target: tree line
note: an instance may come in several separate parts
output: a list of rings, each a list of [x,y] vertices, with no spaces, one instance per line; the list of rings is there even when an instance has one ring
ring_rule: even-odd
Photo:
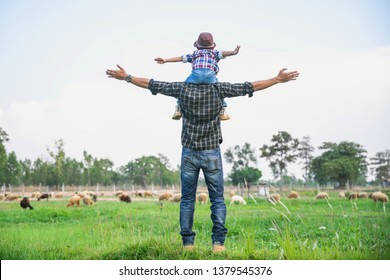
[[[264,158],[267,162],[276,181],[282,184],[291,183],[329,185],[342,188],[358,184],[365,185],[368,172],[374,174],[376,184],[388,184],[390,176],[390,150],[377,152],[373,158],[367,159],[367,152],[364,147],[357,143],[345,141],[338,143],[325,142],[318,148],[322,153],[318,156],[314,156],[315,147],[310,143],[310,137],[306,136],[301,139],[293,138],[287,131],[281,131],[271,137],[270,144],[264,144],[259,149],[253,148],[248,142],[241,145],[236,145],[227,149],[224,154],[225,161],[233,166],[228,176],[228,180],[234,185],[249,182],[257,182],[262,176],[261,170],[257,168],[258,158]],[[0,186],[41,185],[48,186],[79,185],[90,186],[101,185],[105,186],[122,184],[143,186],[180,184],[180,176],[179,167],[172,168],[167,157],[161,154],[157,156],[144,156],[133,160],[114,170],[114,163],[106,158],[97,158],[85,151],[81,161],[66,156],[62,139],[55,141],[53,149],[47,148],[48,158],[39,157],[33,161],[29,159],[19,160],[14,152],[7,153],[5,143],[9,141],[9,135],[0,127]],[[293,176],[288,175],[288,169],[289,165],[297,162],[302,166],[303,180],[300,181]]]
[[[48,158],[40,157],[33,161],[29,159],[18,160],[14,151],[7,154],[4,143],[9,141],[8,134],[0,127],[0,186],[42,185],[51,187],[64,185],[69,186],[92,186],[101,185],[105,186],[126,184],[131,185],[145,186],[150,185],[165,185],[180,184],[179,173],[178,169],[171,168],[168,158],[161,154],[157,156],[144,156],[131,161],[126,164],[114,170],[114,164],[110,159],[104,158],[97,158],[83,150],[83,159],[80,161],[66,156],[64,148],[64,142],[62,139],[55,141],[53,149],[47,148]]]

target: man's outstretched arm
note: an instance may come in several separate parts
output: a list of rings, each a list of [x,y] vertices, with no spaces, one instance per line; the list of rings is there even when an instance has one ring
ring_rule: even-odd
[[[253,88],[254,86],[254,91],[257,91],[262,90],[279,83],[283,83],[288,82],[292,80],[296,80],[297,77],[299,77],[299,73],[297,71],[287,72],[286,73],[287,68],[283,68],[276,77],[269,79],[260,81],[256,81],[252,82]]]
[[[124,69],[119,65],[116,66],[120,69],[118,70],[106,70],[106,74],[107,74],[109,78],[114,78],[120,80],[125,80],[125,79],[128,75]],[[131,80],[130,82],[135,85],[142,88],[148,89],[150,79],[137,77],[131,76]]]

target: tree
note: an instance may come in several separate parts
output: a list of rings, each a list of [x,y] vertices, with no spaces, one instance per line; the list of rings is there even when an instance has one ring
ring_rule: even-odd
[[[47,148],[47,150],[51,158],[53,159],[54,163],[54,178],[55,182],[54,184],[58,186],[64,184],[64,179],[63,168],[65,160],[64,143],[62,139],[58,139],[60,140],[55,141],[55,150],[51,152],[49,148]]]
[[[238,145],[227,149],[224,155],[225,159],[228,163],[233,165],[231,173],[229,174],[229,178],[233,184],[238,185],[239,183],[252,182],[257,182],[261,178],[262,174],[260,170],[255,167],[257,163],[256,155],[254,150],[249,143],[243,143],[245,144],[241,147]]]
[[[298,157],[303,160],[300,162],[303,166],[303,176],[306,182],[310,180],[310,165],[313,158],[313,155],[314,147],[311,145],[309,136],[305,136],[299,143],[298,148]]]
[[[374,157],[370,159],[372,167],[372,171],[375,175],[376,181],[381,184],[385,184],[386,181],[389,180],[390,176],[390,150],[385,150],[387,151],[377,152]]]
[[[166,157],[160,155],[160,157],[152,156],[145,156],[136,159],[130,162],[121,169],[131,183],[145,187],[145,186],[153,184],[160,185],[164,185],[168,184],[177,183],[178,173],[174,171],[168,169],[166,165],[169,165]],[[165,164],[163,164],[164,160]]]
[[[314,175],[315,180],[322,185],[330,183],[336,184],[340,188],[347,186],[349,188],[352,184],[357,182],[362,176],[365,177],[367,171],[366,152],[360,144],[344,141],[337,144],[328,142],[324,142],[320,149],[325,151],[321,155],[313,159],[311,166],[311,171]]]
[[[0,186],[2,186],[6,183],[6,179],[7,175],[6,176],[7,168],[7,155],[4,143],[9,141],[8,135],[0,126]]]
[[[20,185],[21,181],[22,172],[22,168],[18,160],[17,159],[15,152],[11,152],[8,156],[7,164],[6,179],[6,184],[9,185],[16,186]]]
[[[260,157],[264,158],[269,162],[269,166],[273,173],[275,178],[279,177],[281,182],[283,182],[283,178],[287,173],[287,167],[289,163],[295,162],[298,156],[297,151],[299,144],[299,140],[292,137],[289,133],[284,131],[280,131],[275,135],[273,135],[271,141],[273,145],[263,145],[260,149],[261,153]]]

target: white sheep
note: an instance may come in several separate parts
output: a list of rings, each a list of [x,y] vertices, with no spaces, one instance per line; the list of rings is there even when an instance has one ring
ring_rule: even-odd
[[[63,193],[61,192],[57,192],[59,193],[55,193],[54,198],[58,199],[63,198]]]
[[[178,193],[176,194],[174,194],[170,199],[169,197],[169,201],[175,202],[179,202],[181,201],[181,197],[182,195]]]
[[[326,192],[319,192],[315,197],[315,199],[328,199],[329,196],[328,195]]]
[[[346,196],[345,197],[345,192],[341,191],[340,191],[338,195],[339,198],[345,198]]]
[[[204,205],[202,204],[207,204],[208,196],[207,194],[202,192],[203,193],[199,193],[197,197],[197,201],[201,204]]]
[[[384,203],[387,203],[389,199],[388,200],[388,196],[384,193],[380,192],[375,192],[370,195],[370,198],[372,198],[374,202],[380,201]]]
[[[358,194],[358,198],[361,199],[367,199],[369,195],[368,194],[367,192],[359,192]]]
[[[235,195],[231,197],[230,205],[232,205],[236,203],[243,204],[241,205],[246,205],[246,202],[242,196],[239,195]]]
[[[5,201],[14,201],[19,199],[19,195],[15,193],[8,193],[7,195],[6,193]]]

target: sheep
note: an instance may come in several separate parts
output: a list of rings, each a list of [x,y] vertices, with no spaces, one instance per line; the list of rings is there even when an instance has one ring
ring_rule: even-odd
[[[48,193],[44,193],[40,195],[37,200],[40,201],[42,199],[47,199],[48,202],[49,194]]]
[[[39,198],[41,194],[40,192],[34,192],[31,194],[31,198]]]
[[[354,199],[358,199],[358,193],[356,192],[354,192],[350,194],[348,198],[348,200]]]
[[[345,192],[341,191],[340,191],[338,195],[339,198],[345,198],[346,196],[345,197]]]
[[[92,198],[88,195],[85,195],[82,200],[83,200],[84,204],[87,204],[85,205],[89,206],[93,204]]]
[[[287,197],[288,198],[300,198],[299,193],[295,191],[291,191]]]
[[[92,200],[95,202],[97,202],[97,196],[95,193],[92,197]]]
[[[384,193],[380,192],[375,192],[371,194],[370,195],[369,197],[376,203],[378,201],[385,203],[387,203],[389,199],[388,200],[388,196]]]
[[[74,193],[76,194],[82,198],[84,198],[87,194],[88,193],[84,191],[82,192],[78,192]]]
[[[243,205],[246,205],[246,202],[242,196],[238,195],[235,195],[231,197],[230,205],[232,205],[236,203],[236,202]]]
[[[170,199],[169,197],[169,201],[175,202],[179,202],[181,201],[181,197],[182,195],[178,193],[176,194],[174,194]]]
[[[230,197],[233,197],[235,194],[235,190],[234,192],[233,190],[229,192]]]
[[[315,197],[315,199],[328,199],[329,197],[327,193],[325,192],[319,192]]]
[[[130,196],[126,193],[123,193],[119,195],[119,200],[123,202],[130,203],[131,201],[131,200]]]
[[[208,196],[206,193],[199,193],[197,197],[197,201],[203,205],[203,204],[207,204]]]
[[[274,203],[277,202],[281,201],[280,200],[280,195],[276,193],[274,193],[268,196],[268,200]]]
[[[150,191],[145,191],[143,195],[144,195],[145,199],[147,197],[149,197],[153,198],[153,193]]]
[[[55,194],[54,197],[54,198],[58,199],[63,198],[63,193],[61,192],[59,192]]]
[[[5,201],[12,201],[17,200],[19,199],[19,195],[15,193],[6,193]]]
[[[5,198],[4,194],[0,194],[0,200],[3,200]]]
[[[367,199],[368,197],[368,193],[366,192],[359,192],[358,194],[358,198],[361,199]]]
[[[28,197],[23,197],[23,198],[20,202],[20,206],[24,209],[30,208],[28,209],[33,210],[33,208],[30,204]]]
[[[173,195],[169,192],[166,192],[162,194],[159,196],[159,201],[165,200],[169,200],[172,196]]]
[[[125,191],[121,190],[119,190],[115,192],[115,196],[119,196],[118,197]]]
[[[77,205],[79,208],[80,206],[81,197],[79,195],[75,194],[75,195],[71,197],[68,204],[67,203],[67,208],[72,207],[75,205]]]

